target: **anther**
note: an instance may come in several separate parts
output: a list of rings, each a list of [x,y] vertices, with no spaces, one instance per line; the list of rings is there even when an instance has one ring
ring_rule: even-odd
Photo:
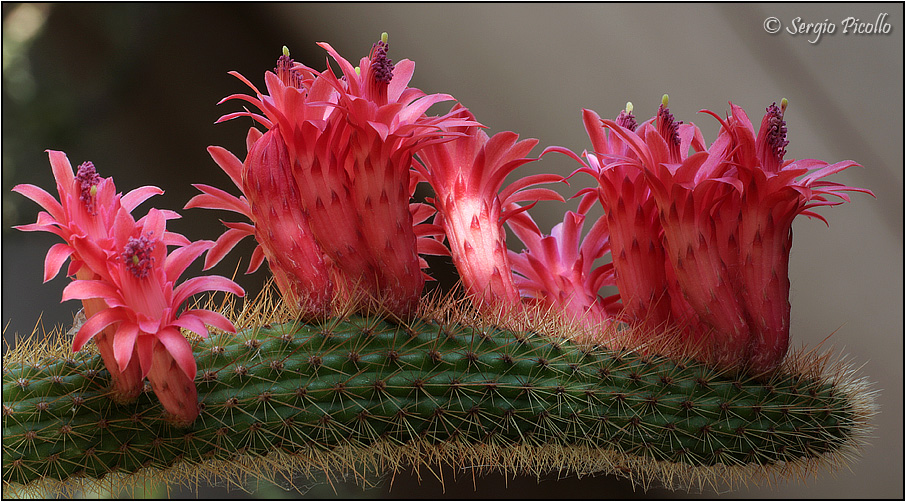
[[[764,138],[763,143],[759,142],[761,146],[767,150],[761,152],[763,161],[767,161],[771,164],[767,167],[773,172],[778,168],[786,153],[786,147],[790,142],[786,139],[787,133],[786,123],[783,118],[786,107],[788,103],[784,98],[781,102],[781,107],[777,106],[776,102],[766,108],[766,113],[761,126],[762,130],[759,131],[759,139]]]
[[[129,237],[129,238],[121,257],[127,269],[138,279],[143,279],[148,276],[154,263],[154,259],[152,253],[157,241],[144,235],[139,238]]]
[[[289,55],[289,49],[285,46],[283,46],[283,53],[278,59],[274,72],[284,85],[288,87],[293,87],[298,89],[302,88],[302,76],[300,72],[294,68],[295,64],[294,60]]]
[[[392,62],[387,56],[387,52],[389,48],[387,33],[382,33],[381,40],[373,45],[369,59],[371,60],[371,74],[376,82],[384,84],[389,84],[393,76],[392,72],[393,68]]]
[[[662,103],[659,107],[657,114],[657,128],[662,137],[667,143],[671,151],[678,162],[680,140],[678,132],[679,126],[684,122],[676,120],[667,107],[669,96],[665,93],[662,98]]]
[[[95,167],[92,162],[85,162],[78,166],[75,177],[75,181],[79,183],[80,187],[80,200],[84,205],[89,214],[93,216],[97,214],[97,208],[95,202],[95,197],[97,193],[97,186],[103,179],[97,173]]]

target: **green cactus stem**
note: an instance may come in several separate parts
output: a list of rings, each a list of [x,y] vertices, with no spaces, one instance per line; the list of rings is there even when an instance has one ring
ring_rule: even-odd
[[[580,344],[533,333],[428,321],[395,324],[378,318],[354,316],[308,324],[299,322],[267,325],[193,341],[199,370],[196,380],[202,412],[187,429],[173,426],[148,388],[133,404],[120,405],[107,398],[108,375],[99,356],[85,352],[38,362],[6,361],[3,368],[2,455],[4,494],[41,485],[63,490],[92,479],[115,479],[122,483],[140,476],[172,481],[195,475],[214,476],[239,467],[258,475],[282,472],[337,474],[396,471],[407,465],[452,465],[516,473],[578,475],[613,473],[646,485],[654,480],[672,487],[755,480],[801,472],[847,458],[863,439],[874,404],[864,382],[845,369],[819,370],[816,363],[792,371],[790,365],[766,380],[727,375],[696,362]]]

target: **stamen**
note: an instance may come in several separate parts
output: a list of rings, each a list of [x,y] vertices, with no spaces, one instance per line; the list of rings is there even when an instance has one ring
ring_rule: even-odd
[[[130,237],[122,254],[122,258],[127,268],[136,278],[141,279],[147,277],[154,262],[152,251],[157,241],[146,236],[142,236],[138,239]]]
[[[89,214],[93,216],[97,214],[97,210],[94,197],[97,192],[97,185],[103,180],[97,173],[94,164],[91,161],[82,163],[78,168],[75,179],[80,185],[80,200],[85,206]]]
[[[387,41],[387,34],[382,32],[381,40],[373,45],[369,58],[371,61],[371,70],[373,77],[378,83],[389,84],[393,76],[392,72],[393,68],[392,62],[387,56],[387,52],[389,48]]]
[[[285,86],[300,89],[302,88],[302,76],[299,71],[294,69],[294,61],[289,55],[289,49],[285,46],[283,46],[283,54],[278,59],[274,72]]]
[[[783,117],[788,101],[784,98],[781,102],[781,107],[777,106],[776,101],[766,108],[766,119],[763,127],[769,127],[765,133],[766,145],[770,152],[778,163],[781,163],[786,153],[786,147],[790,142],[786,139],[787,133],[786,124]]]
[[[633,109],[633,105],[631,102],[627,102],[625,110],[622,110],[616,120],[617,124],[634,132],[637,127],[637,123],[635,117],[632,113]]]
[[[657,125],[658,131],[672,150],[679,147],[680,141],[678,130],[679,126],[684,122],[676,120],[667,107],[669,96],[665,93],[662,98],[662,103],[659,107],[657,114]]]

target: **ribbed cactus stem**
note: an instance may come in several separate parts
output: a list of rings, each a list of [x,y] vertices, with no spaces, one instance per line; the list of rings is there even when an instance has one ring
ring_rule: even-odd
[[[272,477],[277,469],[338,474],[356,470],[396,470],[407,464],[444,464],[459,467],[485,466],[508,473],[619,474],[645,484],[655,479],[672,487],[721,480],[764,478],[799,465],[805,469],[844,457],[861,441],[872,406],[863,382],[841,372],[779,372],[765,381],[727,375],[690,360],[678,360],[626,350],[614,351],[526,332],[417,320],[401,326],[381,319],[354,316],[311,324],[293,323],[267,325],[193,342],[199,370],[196,380],[201,411],[197,420],[185,429],[174,426],[148,388],[135,403],[120,405],[108,398],[109,376],[99,355],[78,353],[68,360],[45,360],[37,364],[6,361],[3,370],[3,492],[62,480],[56,488],[111,474],[129,477],[132,473],[172,480],[187,469],[210,467],[209,476],[229,462],[260,467],[258,474]]]

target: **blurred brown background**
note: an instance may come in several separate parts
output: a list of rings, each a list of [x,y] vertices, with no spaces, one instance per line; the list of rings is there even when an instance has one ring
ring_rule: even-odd
[[[168,192],[151,200],[156,207],[179,209],[196,193],[191,182],[233,188],[204,150],[207,145],[221,145],[242,154],[247,120],[214,125],[219,115],[240,109],[238,102],[215,106],[219,98],[247,89],[225,72],[237,69],[258,85],[285,43],[295,59],[323,69],[326,56],[314,43],[327,40],[350,60],[358,60],[384,30],[390,32],[390,58],[418,63],[412,84],[427,92],[450,92],[494,132],[510,130],[579,152],[589,146],[579,115],[583,107],[612,118],[630,100],[640,121],[652,116],[664,92],[677,119],[699,124],[709,142],[717,132],[716,120],[695,112],[705,108],[724,114],[729,99],[744,107],[757,125],[765,105],[788,97],[789,158],[854,159],[866,166],[834,176],[833,180],[874,190],[878,200],[856,194],[851,204],[823,210],[831,228],[818,221],[797,220],[791,265],[793,346],[830,345],[845,352],[880,389],[877,428],[861,459],[850,467],[764,488],[753,486],[728,494],[735,498],[903,498],[903,290],[903,62],[903,4],[174,4],[3,4],[2,136],[2,318],[5,340],[30,333],[41,313],[45,327],[70,322],[76,303],[58,304],[65,277],[41,285],[43,257],[55,236],[11,231],[10,226],[34,221],[38,206],[9,190],[20,182],[54,188],[44,148],[66,151],[74,165],[89,159],[122,190],[152,183]],[[429,472],[419,485],[415,476],[401,475],[365,492],[351,484],[337,484],[339,497],[394,498],[576,498],[689,497],[697,494],[633,490],[627,482],[605,477],[558,480],[479,478],[474,492],[470,472],[445,473],[446,493]],[[170,227],[194,239],[216,239],[224,213],[191,209]],[[841,21],[849,15],[871,24],[883,12],[892,29],[885,35],[843,35]],[[785,31],[798,16],[805,22],[833,22],[837,29],[813,44],[814,35],[791,35]],[[533,214],[546,231],[576,204],[541,203]],[[576,166],[565,157],[552,155],[522,171],[570,173]],[[246,265],[250,243],[214,271],[231,276],[240,255]],[[334,492],[321,480],[310,480],[308,496],[331,496]],[[768,16],[778,17],[784,30],[771,36],[762,26]],[[266,273],[240,278],[245,288],[256,292]],[[204,489],[201,497],[227,497],[222,488]],[[589,180],[577,179],[563,194],[569,197]],[[268,497],[291,495],[271,488],[258,494]]]

